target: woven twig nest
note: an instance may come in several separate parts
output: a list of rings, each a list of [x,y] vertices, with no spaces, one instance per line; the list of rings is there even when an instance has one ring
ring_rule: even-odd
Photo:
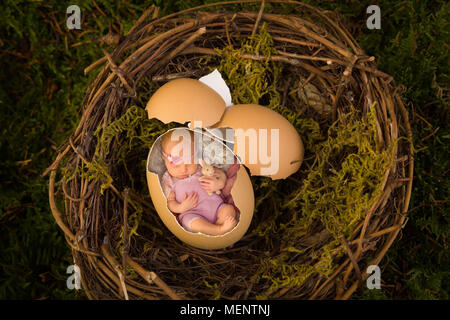
[[[407,112],[391,77],[377,70],[374,58],[366,55],[351,36],[339,23],[335,15],[298,2],[249,1],[251,6],[237,12],[227,11],[227,6],[242,2],[231,1],[196,8],[144,22],[154,8],[147,10],[112,54],[107,54],[86,71],[102,64],[102,70],[88,88],[83,104],[81,121],[51,167],[49,191],[51,210],[72,249],[75,264],[80,266],[82,285],[88,297],[94,299],[209,299],[214,298],[237,299],[302,299],[349,298],[368,276],[368,265],[378,265],[404,225],[410,199],[413,173],[412,135]],[[269,70],[258,77],[255,102],[270,107],[283,114],[300,132],[305,142],[305,159],[300,171],[287,179],[276,181],[260,177],[252,177],[256,201],[253,221],[246,235],[231,247],[214,251],[196,249],[181,242],[162,224],[146,191],[144,165],[149,147],[156,137],[170,127],[142,116],[143,108],[154,90],[172,79],[183,77],[199,78],[219,66],[236,99],[245,97],[226,65],[225,56],[245,61],[242,76],[254,71],[255,61],[268,68],[278,68],[278,73]],[[127,122],[140,130],[136,151],[130,150],[125,160],[121,155],[132,138],[118,129]],[[347,194],[364,174],[373,174],[363,182],[360,196]],[[274,50],[258,50],[257,36],[263,33],[272,40],[263,44]],[[328,190],[340,178],[344,179],[337,190]],[[58,170],[64,174],[55,188]],[[251,51],[240,50],[246,42]],[[364,163],[374,158],[367,169]],[[270,5],[270,13],[263,12]],[[351,202],[352,196],[359,202]]]

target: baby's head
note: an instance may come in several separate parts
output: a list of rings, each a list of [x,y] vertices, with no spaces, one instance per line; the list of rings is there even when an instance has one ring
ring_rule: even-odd
[[[198,169],[198,165],[195,161],[194,156],[194,133],[188,129],[178,128],[167,133],[163,136],[161,141],[162,157],[169,173],[172,176],[179,179],[183,179],[195,173]]]

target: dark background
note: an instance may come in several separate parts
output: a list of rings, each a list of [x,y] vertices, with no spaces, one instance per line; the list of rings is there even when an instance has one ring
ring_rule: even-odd
[[[73,263],[70,251],[50,212],[48,201],[48,178],[39,177],[55,158],[57,149],[70,134],[79,121],[79,110],[86,86],[93,79],[98,69],[84,76],[83,69],[102,56],[102,47],[111,53],[114,48],[103,40],[108,33],[118,35],[126,33],[145,9],[154,4],[160,7],[160,16],[212,1],[189,0],[185,1],[121,1],[105,0],[43,1],[3,0],[0,12],[0,224],[1,231],[0,252],[0,299],[85,299],[84,292],[66,289],[67,267]],[[306,2],[328,10],[340,12],[344,23],[367,53],[376,57],[379,69],[393,76],[397,83],[407,86],[403,96],[407,106],[414,135],[415,163],[413,190],[408,223],[382,262],[382,289],[357,292],[351,299],[449,299],[449,254],[447,241],[449,232],[449,120],[449,20],[450,4],[446,1],[374,1],[327,1],[314,0]],[[66,26],[66,8],[73,4],[79,5],[82,13],[81,31],[69,31]],[[381,30],[369,30],[366,26],[367,14],[366,9],[371,3],[381,7]]]

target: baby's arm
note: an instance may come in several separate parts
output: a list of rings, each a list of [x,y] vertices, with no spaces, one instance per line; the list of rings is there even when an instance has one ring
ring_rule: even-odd
[[[183,201],[180,203],[177,202],[175,196],[175,192],[171,191],[168,197],[168,207],[170,211],[177,214],[185,212],[197,206],[198,196],[199,195],[195,192],[190,193],[189,195],[185,194]]]
[[[226,175],[224,171],[216,167],[214,167],[215,172],[214,176],[210,177],[203,177],[199,178],[202,187],[205,191],[210,192],[215,192],[220,190],[224,188],[227,179]]]

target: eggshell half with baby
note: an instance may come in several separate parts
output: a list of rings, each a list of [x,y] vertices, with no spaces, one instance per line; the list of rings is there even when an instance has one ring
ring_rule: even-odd
[[[226,149],[233,153],[240,165],[235,175],[235,179],[230,192],[235,206],[239,212],[238,224],[230,231],[221,235],[213,236],[201,233],[195,233],[188,231],[181,226],[176,217],[168,208],[167,199],[162,189],[161,182],[162,169],[158,159],[161,137],[158,137],[149,152],[146,174],[150,195],[156,211],[167,228],[182,241],[192,246],[204,249],[219,249],[227,247],[239,241],[246,233],[252,220],[254,208],[254,194],[251,180],[244,166],[248,168],[251,175],[269,176],[273,179],[284,179],[298,170],[303,160],[304,150],[302,140],[294,127],[281,115],[274,111],[259,105],[230,105],[229,98],[221,94],[208,84],[196,79],[181,78],[167,82],[155,92],[149,101],[146,108],[149,118],[156,118],[165,123],[176,122],[182,124],[187,123],[190,130],[200,130],[211,139],[223,144]]]

